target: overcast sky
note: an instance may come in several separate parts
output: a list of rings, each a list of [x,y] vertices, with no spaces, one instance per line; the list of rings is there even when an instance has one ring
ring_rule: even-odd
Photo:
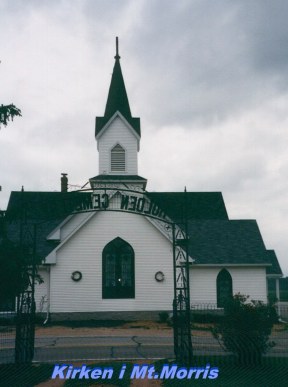
[[[0,130],[0,208],[5,210],[11,190],[20,190],[22,185],[28,191],[60,191],[60,173],[69,173],[69,184],[81,186],[98,173],[98,156],[94,134],[95,116],[103,115],[114,62],[115,48],[115,37],[119,36],[121,64],[133,116],[141,118],[142,136],[139,158],[139,175],[148,178],[148,191],[182,191],[186,185],[188,191],[222,191],[230,219],[257,219],[266,247],[275,250],[284,273],[288,276],[288,133],[288,0],[108,0],[64,0],[22,1],[0,0],[0,104],[15,103],[24,115]]]

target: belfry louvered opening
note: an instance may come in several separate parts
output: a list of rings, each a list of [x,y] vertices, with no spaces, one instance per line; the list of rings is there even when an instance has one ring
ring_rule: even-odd
[[[111,171],[114,172],[124,172],[125,170],[125,150],[118,144],[114,146],[111,151]]]

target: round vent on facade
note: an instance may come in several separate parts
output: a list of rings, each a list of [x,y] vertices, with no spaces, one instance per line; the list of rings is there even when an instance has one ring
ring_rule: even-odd
[[[82,278],[82,273],[79,271],[74,271],[71,276],[71,278],[72,280],[77,282],[81,280]]]
[[[165,277],[163,272],[162,271],[158,271],[157,273],[156,271],[155,278],[157,282],[161,282],[165,280],[164,279]]]

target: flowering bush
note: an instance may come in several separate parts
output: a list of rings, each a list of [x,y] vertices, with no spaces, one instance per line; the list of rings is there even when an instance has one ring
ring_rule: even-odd
[[[276,343],[269,342],[269,338],[275,319],[275,309],[269,305],[264,304],[263,302],[254,300],[248,301],[249,297],[238,293],[231,300],[227,301],[224,310],[224,320],[213,329],[213,335],[226,350],[232,352],[237,355],[238,361],[242,364],[250,365],[256,364],[261,362],[262,354],[266,353],[269,348],[273,347]]]

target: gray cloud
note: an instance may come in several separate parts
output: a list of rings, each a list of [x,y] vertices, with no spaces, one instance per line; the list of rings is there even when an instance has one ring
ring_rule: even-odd
[[[59,190],[60,172],[67,172],[71,183],[81,185],[98,173],[98,157],[94,135],[95,115],[103,115],[115,54],[115,35],[120,36],[120,51],[122,68],[133,114],[141,117],[142,131],[139,174],[149,179],[149,190],[192,190],[223,191],[229,213],[232,218],[257,218],[268,248],[275,248],[286,275],[288,270],[285,253],[287,249],[287,198],[288,164],[287,149],[288,134],[287,49],[288,29],[286,18],[288,5],[286,1],[245,0],[193,1],[93,1],[12,1],[1,1],[0,28],[2,48],[0,70],[0,103],[14,103],[22,109],[23,116],[0,131],[0,183],[3,188],[0,197],[0,208],[5,208],[11,190],[19,190],[23,184],[27,190]]]

